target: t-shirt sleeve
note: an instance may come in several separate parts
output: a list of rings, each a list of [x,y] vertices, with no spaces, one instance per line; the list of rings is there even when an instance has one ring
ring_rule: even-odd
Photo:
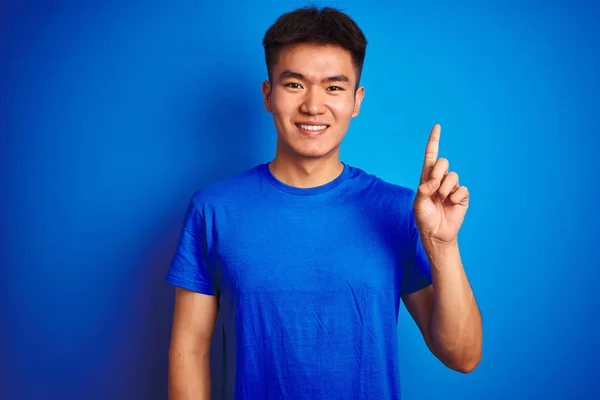
[[[414,217],[414,212],[411,201],[408,217],[408,231],[407,235],[408,241],[408,255],[402,286],[402,295],[406,295],[415,292],[432,284],[431,272],[431,268],[429,260],[423,246],[418,229],[417,229]]]
[[[178,244],[171,262],[166,278],[166,282],[189,290],[213,296],[216,292],[211,274],[211,270],[208,264],[207,247],[207,240],[204,219],[196,207],[193,198],[190,202],[185,215],[182,229],[180,233]]]

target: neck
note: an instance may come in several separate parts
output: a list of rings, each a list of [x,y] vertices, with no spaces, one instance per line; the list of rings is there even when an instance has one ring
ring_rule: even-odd
[[[279,153],[269,165],[269,168],[272,174],[279,180],[287,185],[302,188],[310,188],[324,185],[334,180],[342,173],[344,166],[340,161],[338,154],[333,154],[329,156],[318,158],[296,158],[282,157]]]

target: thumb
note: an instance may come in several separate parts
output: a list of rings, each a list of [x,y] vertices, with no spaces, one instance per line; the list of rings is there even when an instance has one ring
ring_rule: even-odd
[[[416,196],[418,200],[422,201],[427,199],[433,195],[439,188],[440,184],[440,180],[434,178],[430,180],[421,184],[418,188]]]

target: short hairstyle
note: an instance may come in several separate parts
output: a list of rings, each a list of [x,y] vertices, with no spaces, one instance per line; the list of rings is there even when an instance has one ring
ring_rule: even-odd
[[[362,72],[366,51],[367,41],[365,36],[354,20],[344,13],[337,9],[329,7],[324,7],[320,9],[316,6],[307,6],[282,14],[267,31],[263,39],[263,44],[269,80],[272,80],[272,68],[277,62],[281,48],[285,46],[300,43],[308,43],[337,45],[349,51],[351,55],[357,78],[356,86],[357,88]]]

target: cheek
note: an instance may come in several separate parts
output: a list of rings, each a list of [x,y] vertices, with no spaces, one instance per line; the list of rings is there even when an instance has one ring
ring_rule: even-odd
[[[297,99],[292,95],[284,93],[278,92],[274,92],[272,98],[272,105],[273,113],[283,118],[289,117],[293,113],[297,107]]]
[[[341,97],[333,99],[333,101],[329,102],[329,108],[332,112],[337,120],[344,119],[350,119],[354,110],[354,98],[343,98]]]

